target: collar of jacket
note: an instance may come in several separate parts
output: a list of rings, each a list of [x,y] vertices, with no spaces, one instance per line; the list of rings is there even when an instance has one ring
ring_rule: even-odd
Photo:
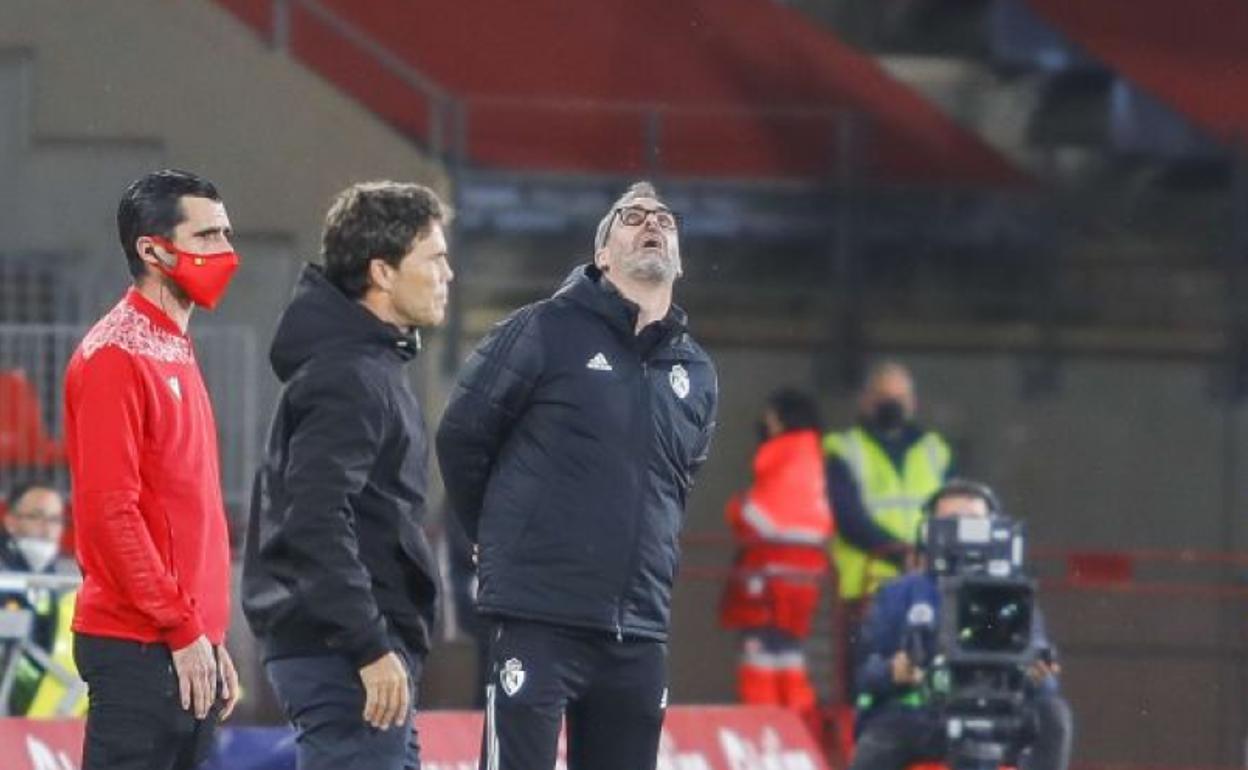
[[[349,298],[327,279],[321,266],[309,263],[305,265],[295,287],[292,299],[280,318],[270,351],[270,360],[277,376],[284,382],[305,362],[321,352],[344,344],[381,347],[393,352],[403,363],[412,360],[420,350],[421,344],[417,331],[408,332],[383,321],[360,303]]]
[[[927,432],[926,428],[916,422],[910,421],[906,423],[898,430],[892,434],[888,434],[879,429],[869,417],[859,417],[858,427],[862,428],[867,434],[888,451],[898,451],[903,453],[920,440]]]
[[[575,268],[564,281],[556,296],[563,296],[600,316],[610,325],[627,338],[635,340],[639,335],[635,332],[640,306],[623,296],[609,280],[603,280],[603,273],[596,265],[589,263]],[[665,343],[679,337],[686,331],[688,316],[684,310],[673,303],[665,317],[657,322],[662,330],[661,339]]]
[[[17,546],[16,539],[5,530],[0,535],[0,568],[12,571],[31,573],[35,572],[26,560],[21,551]]]

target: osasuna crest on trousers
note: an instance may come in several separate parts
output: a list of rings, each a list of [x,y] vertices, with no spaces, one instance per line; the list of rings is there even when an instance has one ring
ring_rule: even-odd
[[[505,693],[509,696],[514,696],[523,686],[526,676],[522,663],[517,658],[511,658],[506,661],[501,668],[499,674],[500,683]]]

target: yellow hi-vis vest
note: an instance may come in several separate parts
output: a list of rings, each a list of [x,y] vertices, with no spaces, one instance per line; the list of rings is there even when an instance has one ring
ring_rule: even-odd
[[[950,465],[952,453],[946,441],[934,432],[927,432],[906,451],[900,474],[886,452],[870,434],[859,426],[844,432],[827,434],[824,439],[824,453],[840,458],[848,467],[857,485],[867,514],[885,531],[906,543],[914,543],[922,514],[922,505],[943,483]],[[858,599],[872,594],[882,582],[899,574],[892,565],[855,547],[838,535],[832,542],[831,554],[837,569],[840,595],[844,599]]]
[[[24,715],[29,718],[49,718],[83,716],[87,709],[87,688],[79,677],[73,658],[73,634],[71,628],[77,591],[69,591],[56,597],[58,616],[51,650],[37,652],[38,659],[23,660],[23,664],[39,674],[38,684],[33,697]]]

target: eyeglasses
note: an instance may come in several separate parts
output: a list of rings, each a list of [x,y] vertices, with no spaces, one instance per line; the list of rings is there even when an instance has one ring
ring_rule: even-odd
[[[649,209],[639,206],[626,206],[615,209],[621,222],[625,225],[632,227],[641,226],[652,213],[659,227],[664,230],[675,230],[677,226],[677,217],[669,210],[664,208],[656,209]]]
[[[36,511],[13,511],[10,515],[22,522],[40,523],[57,526],[62,526],[65,522],[65,518],[63,515],[34,510]]]

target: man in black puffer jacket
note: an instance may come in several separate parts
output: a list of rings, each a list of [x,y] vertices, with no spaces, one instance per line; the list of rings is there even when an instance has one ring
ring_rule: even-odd
[[[493,621],[482,769],[549,770],[554,767],[561,716],[567,715],[568,770],[644,770],[654,768],[666,697],[666,643],[681,521],[694,473],[706,458],[715,425],[717,382],[712,361],[687,333],[685,313],[672,304],[672,287],[681,270],[676,220],[649,183],[637,183],[617,201],[598,226],[593,264],[577,268],[552,298],[521,309],[499,325],[479,344],[462,372],[437,434],[438,455],[451,503],[479,550],[478,610]]]
[[[421,526],[425,505],[428,448],[420,407],[406,380],[405,365],[418,354],[417,327],[441,324],[451,277],[443,229],[447,214],[434,192],[418,185],[381,182],[356,185],[339,194],[327,217],[323,240],[324,267],[307,265],[282,317],[271,350],[271,362],[284,387],[271,428],[266,457],[256,476],[244,563],[243,606],[252,629],[263,644],[266,672],[298,733],[298,762],[301,770],[396,770],[420,767],[412,726],[415,692],[433,623],[437,571]]]

